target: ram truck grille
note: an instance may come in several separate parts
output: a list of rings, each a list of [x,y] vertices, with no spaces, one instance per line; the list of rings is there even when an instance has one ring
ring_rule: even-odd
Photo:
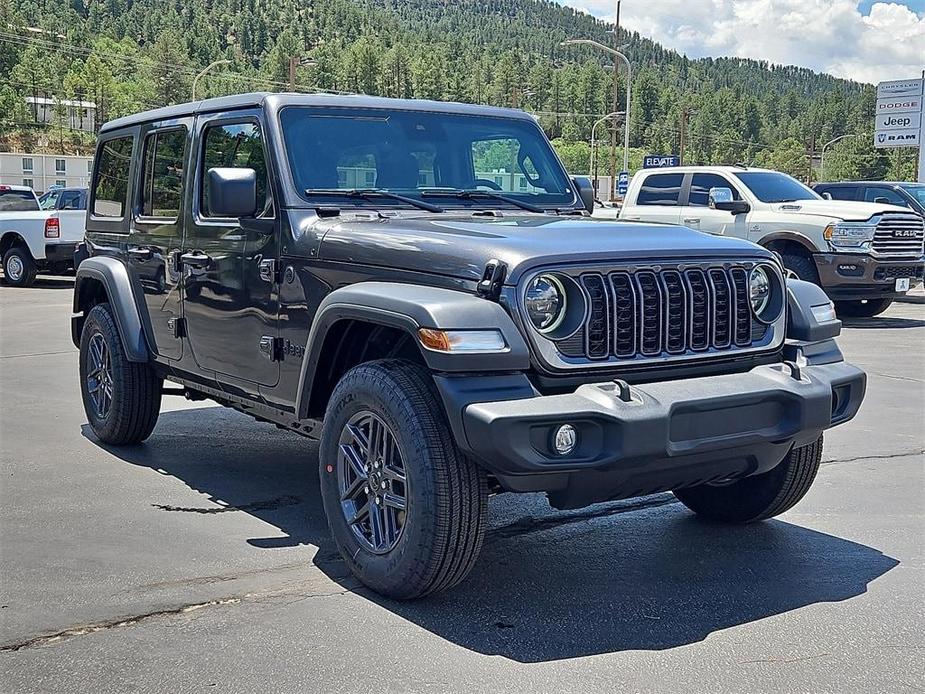
[[[585,321],[573,335],[556,342],[557,351],[564,357],[594,361],[622,361],[702,355],[708,352],[732,352],[766,345],[767,333],[771,328],[753,317],[748,298],[748,269],[739,265],[723,264],[671,267],[620,269],[606,272],[594,271],[577,271],[570,274],[584,290],[587,306]]]
[[[911,213],[885,213],[880,216],[880,220],[877,225],[872,245],[873,251],[878,254],[894,256],[898,255],[915,257],[923,255],[923,239],[925,239],[925,219],[917,214]]]

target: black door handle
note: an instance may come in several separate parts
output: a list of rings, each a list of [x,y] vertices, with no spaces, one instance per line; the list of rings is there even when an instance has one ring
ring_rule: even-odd
[[[210,265],[212,258],[209,256],[200,252],[191,252],[189,253],[185,253],[180,256],[180,263],[195,268],[206,268]]]
[[[130,248],[128,251],[129,256],[135,259],[142,260],[146,260],[150,258],[152,254],[151,248],[138,247],[136,248]]]

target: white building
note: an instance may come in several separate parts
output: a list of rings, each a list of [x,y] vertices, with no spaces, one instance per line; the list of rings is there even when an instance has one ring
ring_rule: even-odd
[[[56,123],[56,107],[64,109],[64,125],[69,128],[89,132],[95,132],[96,105],[92,102],[71,100],[57,100],[45,97],[33,97],[29,96],[25,99],[37,123]]]
[[[65,155],[16,153],[0,152],[0,184],[30,186],[38,193],[46,192],[51,185],[88,187],[92,169],[92,157]]]

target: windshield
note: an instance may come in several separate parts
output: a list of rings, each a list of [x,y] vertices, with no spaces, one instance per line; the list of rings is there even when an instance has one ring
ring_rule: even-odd
[[[301,195],[315,204],[385,207],[409,205],[397,196],[369,194],[374,191],[383,191],[445,207],[518,207],[515,201],[552,208],[570,206],[576,203],[571,184],[538,126],[530,121],[509,118],[381,109],[353,109],[310,107],[284,107],[280,119],[295,186]],[[461,195],[462,191],[493,191],[501,195]],[[365,191],[366,195],[345,195],[337,191]]]
[[[900,187],[917,199],[920,205],[925,206],[925,185],[905,184]]]
[[[770,203],[788,202],[802,200],[817,200],[822,199],[818,194],[791,176],[778,172],[757,172],[745,172],[733,174],[746,185],[753,195],[763,202]]]
[[[0,185],[0,212],[17,211],[39,211],[39,206],[35,197],[34,193],[28,190],[21,190],[5,189]]]

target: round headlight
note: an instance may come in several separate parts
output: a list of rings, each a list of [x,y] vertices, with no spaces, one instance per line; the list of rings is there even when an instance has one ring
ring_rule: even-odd
[[[756,266],[750,273],[749,282],[749,294],[752,311],[756,316],[760,316],[767,306],[771,295],[771,282],[767,270],[760,266]]]
[[[531,321],[538,331],[542,333],[547,333],[558,327],[564,318],[566,305],[566,293],[561,281],[553,275],[547,274],[541,274],[531,281],[527,288],[525,298],[525,307]]]

